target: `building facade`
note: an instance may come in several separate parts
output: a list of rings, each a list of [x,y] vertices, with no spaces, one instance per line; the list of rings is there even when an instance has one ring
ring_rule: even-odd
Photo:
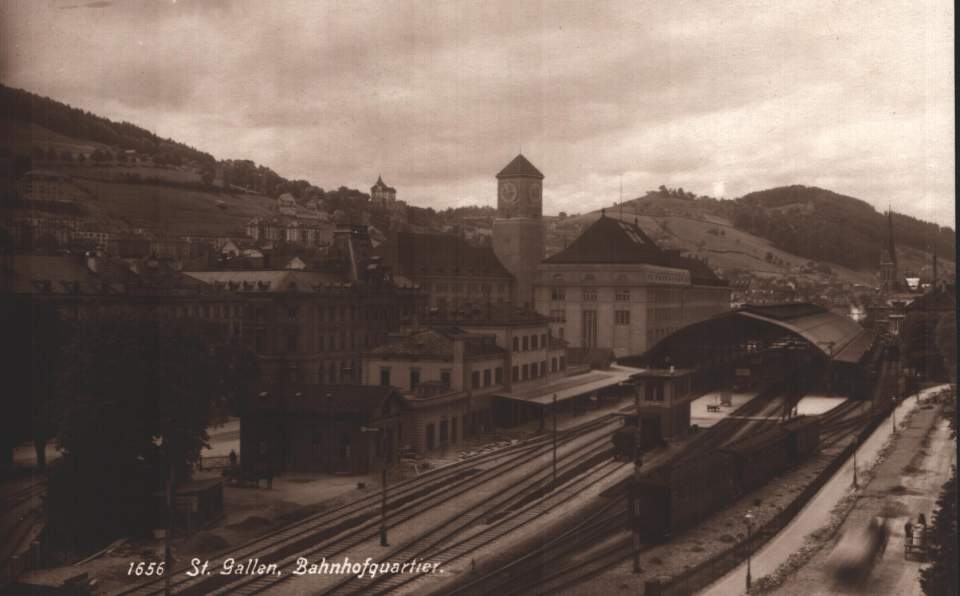
[[[567,248],[543,261],[533,283],[537,312],[550,318],[553,334],[569,343],[571,347],[611,349],[617,357],[642,354],[662,339],[680,328],[730,310],[730,288],[701,261],[660,250],[638,225],[603,215]]]
[[[377,248],[375,254],[382,256],[385,264],[396,278],[407,283],[418,284],[427,295],[428,308],[442,318],[454,318],[465,309],[492,304],[503,304],[511,301],[515,282],[511,274],[503,265],[489,246],[477,246],[469,244],[462,236],[454,234],[420,233],[399,232],[390,234],[386,242]]]

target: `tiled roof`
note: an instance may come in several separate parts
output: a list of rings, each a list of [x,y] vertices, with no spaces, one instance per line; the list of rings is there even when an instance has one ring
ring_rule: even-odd
[[[428,329],[407,335],[392,338],[386,343],[377,347],[371,351],[372,354],[448,358],[453,356],[453,341],[445,335],[433,330]]]
[[[564,250],[544,260],[547,264],[644,264],[684,269],[690,272],[692,284],[725,285],[725,281],[720,279],[706,264],[696,259],[660,249],[643,231],[639,225],[602,215]]]
[[[637,263],[664,266],[668,266],[668,257],[642,230],[638,225],[612,218],[601,216],[566,248],[560,252],[544,260],[545,263]]]
[[[337,274],[311,271],[281,270],[230,270],[198,271],[186,272],[186,275],[212,285],[224,284],[226,288],[241,291],[261,292],[265,291],[274,292],[293,290],[308,291],[313,290],[316,286],[335,285],[342,285],[347,283],[345,278]]]
[[[480,247],[471,245],[458,235],[448,234],[402,232],[390,237],[383,245],[378,247],[376,253],[388,259],[394,259],[398,269],[394,273],[408,277],[414,277],[428,275],[445,275],[482,276],[510,278],[511,274],[503,265],[489,246]]]
[[[497,174],[497,178],[514,177],[531,177],[539,179],[543,179],[544,175],[521,154],[518,154],[512,161]]]

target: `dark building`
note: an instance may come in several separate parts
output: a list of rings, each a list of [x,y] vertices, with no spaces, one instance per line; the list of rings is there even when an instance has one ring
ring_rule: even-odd
[[[380,255],[398,283],[409,284],[418,284],[428,297],[428,309],[442,317],[454,316],[465,309],[476,305],[499,304],[510,302],[515,281],[512,275],[502,264],[490,246],[472,246],[461,235],[451,234],[401,232],[391,234],[387,241],[376,249],[374,254]]]
[[[290,383],[271,383],[258,390],[241,422],[241,460],[245,475],[252,477],[265,473],[298,472],[322,472],[340,474],[365,474],[378,470],[385,461],[391,465],[398,460],[403,397],[392,387],[345,385],[325,385]]]

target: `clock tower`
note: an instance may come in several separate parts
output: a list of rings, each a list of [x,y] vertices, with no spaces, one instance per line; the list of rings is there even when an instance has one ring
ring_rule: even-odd
[[[533,309],[533,282],[544,253],[544,235],[542,219],[542,182],[545,176],[520,153],[497,175],[498,185],[497,215],[493,225],[493,248],[498,258],[516,279],[514,305]]]

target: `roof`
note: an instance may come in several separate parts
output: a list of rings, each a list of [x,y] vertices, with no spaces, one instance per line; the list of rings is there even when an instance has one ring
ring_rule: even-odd
[[[376,254],[393,259],[398,269],[395,273],[409,277],[428,275],[442,275],[485,276],[512,279],[512,276],[500,261],[490,246],[479,247],[469,244],[462,236],[450,234],[400,232],[390,237],[383,245],[377,247]]]
[[[288,270],[222,270],[185,272],[186,275],[212,285],[225,284],[239,291],[269,291],[273,292],[293,290],[312,290],[318,287],[336,285],[344,285],[348,283],[345,278],[337,274],[325,272]]]
[[[769,305],[759,306],[747,305],[735,314],[769,322],[796,333],[821,350],[824,354],[833,359],[843,354],[845,361],[857,362],[873,342],[860,337],[868,332],[852,319],[829,311],[813,304],[799,303],[797,304]]]
[[[497,346],[493,335],[485,336],[465,333],[454,327],[442,328],[429,328],[403,335],[391,337],[387,342],[375,348],[369,353],[373,355],[449,359],[453,357],[455,340],[460,339],[464,342],[464,356],[468,357],[488,355],[500,355],[506,353],[503,349]]]
[[[664,251],[648,236],[636,222],[632,223],[614,218],[607,218],[604,213],[564,250],[544,260],[547,264],[644,264],[685,270],[689,272],[692,283],[700,285],[727,285],[726,281],[721,279],[702,261],[671,251]]]
[[[373,349],[370,353],[383,356],[388,355],[446,358],[453,357],[453,343],[452,339],[437,331],[429,329],[388,339],[387,342]]]
[[[403,398],[393,387],[366,385],[325,385],[292,383],[281,385],[263,385],[255,390],[254,407],[263,410],[281,409],[292,412],[330,414],[351,414],[368,415],[374,413],[390,397]]]
[[[54,294],[103,294],[104,282],[110,282],[112,290],[122,290],[122,282],[129,281],[135,277],[127,268],[121,267],[115,262],[110,264],[104,275],[99,275],[91,270],[82,256],[61,256],[15,255],[9,262],[13,267],[4,266],[1,271],[3,278],[3,288],[17,294],[31,294],[35,293]],[[103,268],[108,266],[107,260],[97,259],[97,266]]]
[[[615,365],[605,371],[594,371],[587,373],[563,378],[544,385],[540,385],[528,390],[509,393],[497,393],[498,397],[540,405],[551,404],[555,395],[558,402],[587,394],[628,381],[631,375],[639,371],[633,368]]]
[[[489,304],[477,305],[472,308],[465,308],[458,312],[448,314],[446,319],[431,320],[430,324],[434,326],[441,325],[457,325],[465,327],[523,325],[545,325],[549,322],[549,318],[534,311],[519,308],[509,303]]]
[[[544,260],[545,263],[635,263],[662,266],[669,266],[668,256],[647,236],[637,224],[606,217],[604,213],[566,248],[560,252]]]
[[[696,366],[697,353],[739,341],[753,334],[771,339],[782,335],[781,330],[786,330],[808,343],[834,362],[853,364],[859,362],[874,346],[877,335],[846,316],[831,312],[822,307],[807,303],[747,305],[738,310],[726,312],[684,327],[658,342],[644,354],[617,359],[624,364],[648,366],[652,363],[662,363],[665,356],[669,356],[669,362],[682,366]],[[775,333],[762,333],[751,329],[752,323]]]
[[[394,188],[389,186],[384,183],[381,176],[379,176],[376,182],[371,188],[371,190],[380,189],[386,190],[392,192],[396,192]]]
[[[545,178],[543,174],[520,153],[514,159],[497,174],[496,178],[519,177],[527,177],[541,179]]]

